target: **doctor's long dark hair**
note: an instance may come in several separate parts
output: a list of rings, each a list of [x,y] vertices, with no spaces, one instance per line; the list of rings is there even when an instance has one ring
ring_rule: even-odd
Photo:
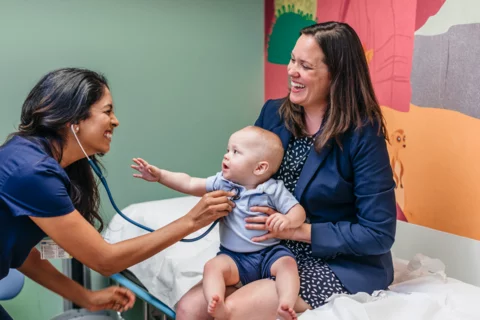
[[[40,144],[52,157],[61,163],[69,124],[76,123],[89,117],[89,111],[91,106],[101,99],[108,85],[106,79],[101,75],[90,70],[74,68],[66,68],[53,71],[44,76],[35,86],[28,95],[22,107],[21,120],[18,131],[11,134],[8,139],[14,136],[20,136]],[[69,165],[65,170],[71,181],[70,197],[76,209],[94,226],[96,220],[99,225],[99,231],[103,230],[103,222],[99,214],[99,197],[98,186],[87,159],[83,158]],[[95,159],[95,155],[90,157]]]

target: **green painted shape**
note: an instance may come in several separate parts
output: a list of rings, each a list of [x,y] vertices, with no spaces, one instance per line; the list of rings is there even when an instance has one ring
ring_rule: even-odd
[[[271,63],[284,65],[288,64],[291,56],[291,52],[299,36],[299,31],[305,27],[316,23],[313,19],[312,15],[303,13],[302,11],[292,12],[294,10],[294,6],[289,5],[288,8],[283,7],[282,9],[277,12],[278,16],[274,25],[268,42],[267,57],[267,61]]]

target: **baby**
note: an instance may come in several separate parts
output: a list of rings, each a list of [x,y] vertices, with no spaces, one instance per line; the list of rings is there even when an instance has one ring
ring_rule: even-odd
[[[147,181],[158,182],[172,189],[190,195],[201,196],[210,191],[218,190],[235,191],[237,195],[231,199],[235,201],[235,207],[220,223],[220,248],[217,256],[208,261],[204,268],[203,289],[208,305],[208,313],[213,317],[220,320],[229,318],[229,309],[225,302],[225,294],[226,286],[244,285],[259,279],[276,277],[276,286],[279,298],[278,316],[285,320],[298,319],[293,309],[298,296],[299,288],[299,277],[295,259],[290,250],[280,244],[278,239],[272,239],[262,242],[253,242],[253,238],[263,235],[266,231],[256,230],[246,230],[245,225],[245,217],[256,216],[264,214],[250,211],[251,206],[268,206],[280,212],[269,216],[265,225],[271,231],[281,231],[286,229],[299,227],[305,220],[305,210],[284,186],[283,182],[272,179],[272,175],[279,169],[284,153],[281,141],[276,134],[258,127],[249,126],[232,134],[229,140],[227,150],[222,162],[222,171],[206,179],[191,177],[187,174],[167,171],[148,164],[145,160],[138,158],[132,159],[136,164],[131,167],[140,172],[133,176]]]

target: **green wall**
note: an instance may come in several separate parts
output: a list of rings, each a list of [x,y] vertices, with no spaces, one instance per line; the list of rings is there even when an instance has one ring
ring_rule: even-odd
[[[105,74],[109,80],[117,115],[121,124],[114,134],[111,151],[103,159],[109,173],[107,177],[118,206],[122,208],[132,203],[178,196],[179,194],[153,184],[133,179],[130,167],[132,157],[142,157],[163,168],[185,171],[193,175],[206,176],[219,171],[221,159],[230,133],[254,121],[263,102],[263,1],[253,0],[232,1],[206,0],[129,0],[45,0],[41,1],[13,0],[0,0],[0,141],[18,125],[22,103],[28,92],[43,74],[59,67],[74,66],[90,68]],[[48,319],[62,310],[61,300],[28,280],[25,288],[17,299],[1,303],[16,319]],[[103,193],[102,211],[108,221],[113,215],[113,211]],[[102,285],[97,277],[94,286]]]

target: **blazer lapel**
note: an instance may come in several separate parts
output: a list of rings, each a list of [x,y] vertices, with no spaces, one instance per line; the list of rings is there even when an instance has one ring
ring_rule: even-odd
[[[311,147],[310,151],[300,175],[295,188],[295,196],[299,202],[301,198],[306,187],[312,178],[331,150],[332,148],[331,146],[334,141],[330,140],[322,150],[318,154],[315,150],[314,146]]]

